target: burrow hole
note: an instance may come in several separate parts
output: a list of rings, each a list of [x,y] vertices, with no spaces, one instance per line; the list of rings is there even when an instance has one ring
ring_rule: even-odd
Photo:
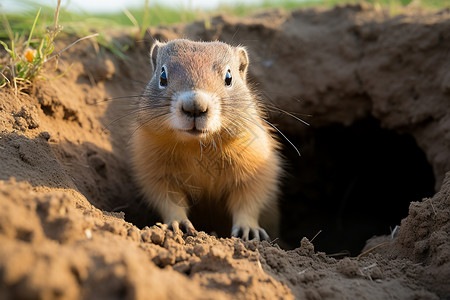
[[[356,256],[365,244],[366,240],[375,235],[390,234],[391,230],[408,214],[408,208],[411,201],[419,201],[434,194],[434,177],[431,165],[427,161],[424,153],[417,145],[413,137],[381,128],[377,120],[367,119],[355,123],[351,126],[333,125],[317,129],[309,128],[300,136],[290,138],[299,146],[302,156],[298,156],[292,148],[286,144],[283,151],[287,162],[288,175],[283,181],[283,195],[280,203],[282,216],[281,223],[281,238],[291,247],[298,247],[303,236],[311,239],[319,230],[323,230],[314,240],[315,249],[329,254],[347,251]]]

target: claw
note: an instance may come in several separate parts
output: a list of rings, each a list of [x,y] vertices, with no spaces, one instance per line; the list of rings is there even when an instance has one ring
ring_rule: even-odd
[[[245,241],[252,240],[254,239],[258,241],[267,240],[269,240],[269,236],[264,229],[260,228],[254,228],[247,226],[240,226],[236,225],[232,227],[232,231],[231,235],[234,237],[240,238]]]
[[[196,236],[198,232],[197,231],[194,227],[192,223],[187,219],[186,220],[178,221],[174,221],[170,223],[169,228],[170,229],[172,229],[174,233],[179,233],[177,232],[185,233],[188,235],[192,236]]]
[[[262,237],[261,241],[262,240],[270,241],[270,238],[266,231],[263,229],[258,230],[260,231],[260,236]]]
[[[253,237],[253,239],[260,240],[259,230],[256,228],[251,228],[250,233],[250,237]]]
[[[235,225],[235,226],[232,227],[232,231],[231,235],[234,237],[239,238],[239,234],[240,226]]]
[[[179,223],[178,221],[174,221],[170,223],[169,228],[170,230],[171,228],[173,232],[177,234],[180,230],[179,227]]]

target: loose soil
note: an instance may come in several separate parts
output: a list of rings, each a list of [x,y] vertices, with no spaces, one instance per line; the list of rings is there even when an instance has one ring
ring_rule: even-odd
[[[171,298],[226,299],[230,298],[275,299],[450,299],[450,41],[450,10],[433,13],[407,11],[395,17],[365,4],[325,9],[300,10],[291,12],[271,11],[245,18],[217,16],[208,24],[201,22],[149,29],[153,38],[164,40],[185,37],[196,40],[219,40],[248,47],[251,62],[250,78],[271,112],[271,121],[301,150],[301,158],[287,141],[283,150],[289,175],[285,177],[281,202],[282,219],[280,239],[269,243],[214,236],[214,232],[201,232],[194,237],[171,231],[142,203],[129,167],[128,141],[134,130],[129,121],[134,117],[132,105],[151,76],[148,52],[153,39],[135,40],[132,33],[118,32],[111,33],[119,42],[134,44],[123,61],[89,41],[83,41],[62,54],[57,66],[49,66],[45,74],[47,80],[40,80],[18,93],[7,87],[0,90],[0,299],[160,299]],[[62,50],[73,38],[67,37],[56,46]],[[293,118],[292,113],[309,122],[309,127]]]

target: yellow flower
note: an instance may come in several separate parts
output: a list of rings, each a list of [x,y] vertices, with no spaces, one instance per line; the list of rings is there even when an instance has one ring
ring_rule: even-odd
[[[36,55],[37,51],[37,50],[31,47],[28,47],[25,49],[24,56],[28,62],[32,63]]]

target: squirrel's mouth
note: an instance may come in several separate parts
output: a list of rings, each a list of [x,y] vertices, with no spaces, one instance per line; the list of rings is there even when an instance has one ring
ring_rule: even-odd
[[[196,137],[200,137],[206,135],[207,131],[205,130],[200,130],[195,127],[189,130],[182,130],[183,132]]]
[[[204,132],[194,128],[195,129],[188,130],[187,132],[194,135],[200,135],[204,133]]]

